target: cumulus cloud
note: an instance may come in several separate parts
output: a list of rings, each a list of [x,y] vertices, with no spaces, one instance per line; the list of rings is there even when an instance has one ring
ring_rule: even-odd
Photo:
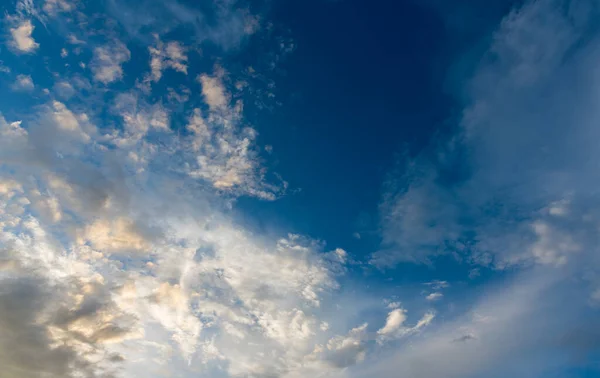
[[[17,91],[32,91],[35,87],[32,79],[31,76],[27,75],[22,75],[22,74],[17,76],[16,80],[13,84],[13,89]]]
[[[35,42],[32,36],[32,34],[35,28],[32,23],[28,18],[27,20],[20,20],[15,22],[16,24],[15,26],[10,28],[10,33],[12,38],[11,45],[17,52],[22,53],[32,53],[39,47],[39,43]]]
[[[93,73],[95,80],[104,84],[108,84],[120,80],[123,76],[123,71],[122,64],[129,60],[131,56],[130,52],[124,43],[118,40],[114,40],[106,45],[94,48],[94,55],[89,65]]]
[[[131,230],[132,223],[118,218],[112,222],[92,221],[80,238],[90,242],[81,245],[78,238],[64,244],[54,237],[49,222],[33,217],[37,213],[28,211],[31,196],[14,181],[5,181],[2,192],[11,199],[4,202],[0,220],[4,226],[0,236],[3,243],[13,247],[2,255],[2,261],[14,261],[20,278],[1,278],[6,289],[6,279],[43,279],[62,289],[46,297],[50,307],[31,312],[49,321],[40,324],[42,335],[49,334],[47,344],[68,345],[72,359],[80,359],[81,367],[64,363],[64,375],[81,373],[85,366],[98,373],[112,364],[136,366],[136,351],[146,348],[159,352],[150,342],[170,346],[188,364],[201,358],[206,364],[220,366],[232,375],[258,374],[267,371],[283,375],[314,349],[319,322],[317,315],[321,294],[337,288],[335,273],[317,252],[318,244],[292,236],[275,242],[258,240],[243,230],[222,221],[208,228],[197,223],[202,218],[168,221],[170,232],[159,240],[143,239]],[[140,249],[147,244],[154,244],[153,249],[143,255],[129,253],[127,269],[115,253]],[[146,366],[136,368],[139,374],[163,361],[145,361]],[[94,362],[101,355],[118,355],[122,357]],[[3,311],[2,316],[19,316],[13,310]],[[21,204],[19,211],[8,211],[13,203]],[[268,356],[261,353],[264,347],[272,350]],[[44,343],[35,340],[36,347],[42,348]],[[61,363],[39,360],[40,364]],[[248,344],[261,346],[249,349]],[[61,282],[70,283],[63,288]]]

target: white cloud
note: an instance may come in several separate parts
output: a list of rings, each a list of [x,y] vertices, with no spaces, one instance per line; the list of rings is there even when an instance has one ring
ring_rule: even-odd
[[[187,220],[176,221],[167,239],[141,241],[140,236],[131,230],[132,224],[119,218],[110,223],[95,221],[86,229],[82,240],[88,240],[92,248],[75,241],[67,242],[68,256],[52,234],[50,225],[32,218],[17,216],[17,225],[2,229],[0,240],[14,245],[11,257],[24,269],[23,274],[53,281],[55,286],[63,282],[81,282],[47,298],[58,305],[43,310],[51,321],[42,325],[53,341],[71,345],[71,351],[84,361],[92,361],[102,354],[120,354],[119,365],[136,366],[136,356],[143,343],[173,344],[177,354],[166,359],[181,358],[197,366],[198,359],[209,365],[227,362],[223,367],[233,376],[265,371],[282,374],[297,367],[298,363],[314,349],[319,321],[316,312],[321,294],[336,288],[335,277],[311,246],[296,237],[281,240],[274,245],[269,241],[260,241],[243,231],[220,222],[218,228],[206,228]],[[136,255],[129,255],[129,267],[125,270],[118,259],[105,252],[138,249],[152,243],[152,264],[136,265]],[[18,183],[7,181],[3,192],[12,196],[12,201],[23,195]],[[334,340],[327,345],[338,354],[351,347],[352,341]],[[150,371],[161,362],[144,359],[145,366],[136,367],[137,373]],[[0,212],[0,222],[5,222],[15,214]],[[69,367],[72,372],[79,372],[79,367]],[[260,352],[269,347],[269,356]],[[3,312],[0,319],[12,312]],[[357,338],[357,331],[349,334]]]
[[[166,69],[169,68],[182,73],[187,74],[187,66],[188,58],[186,54],[186,50],[178,41],[172,41],[165,44],[156,37],[156,45],[148,48],[151,56],[150,66],[151,68],[151,80],[156,82],[160,80],[162,76],[162,72]]]
[[[242,104],[226,89],[230,79],[218,68],[215,73],[199,76],[204,104],[189,113],[186,132],[173,133],[170,119],[187,113],[137,90],[116,93],[105,87],[94,88],[82,77],[60,77],[47,97],[62,98],[34,108],[22,122],[8,122],[0,117],[0,197],[0,244],[11,248],[0,248],[0,325],[0,357],[4,369],[13,375],[102,376],[207,375],[293,377],[335,375],[370,357],[370,353],[423,329],[432,322],[433,312],[408,321],[398,302],[390,303],[387,318],[379,331],[369,331],[368,324],[350,314],[362,301],[353,297],[352,309],[331,314],[339,299],[340,275],[344,274],[349,256],[342,248],[325,249],[325,244],[298,235],[274,236],[246,229],[227,208],[231,197],[247,195],[273,200],[283,188],[266,183],[265,170],[259,158],[255,130],[245,125]],[[130,54],[124,43],[116,42],[93,49],[94,58],[90,64],[95,80],[106,85],[120,79]],[[174,62],[171,68],[185,72],[186,60],[179,45],[165,45],[161,69]],[[66,11],[62,1],[50,1],[52,12]],[[243,23],[245,33],[254,33],[256,21]],[[448,286],[442,280],[431,287],[435,290]],[[107,107],[100,100],[111,99]]]
[[[377,331],[377,341],[380,345],[387,341],[404,337],[417,332],[431,323],[435,316],[434,312],[427,312],[422,317],[414,326],[410,327],[404,326],[407,319],[407,311],[402,308],[395,308],[389,312],[384,326]]]
[[[436,301],[442,298],[443,296],[443,294],[439,292],[433,292],[435,293],[431,293],[425,297],[429,301]]]
[[[10,32],[12,37],[11,46],[19,52],[26,53],[31,53],[35,51],[40,45],[33,39],[32,34],[35,28],[30,20],[20,20],[15,27],[10,27]]]
[[[35,87],[32,79],[31,76],[27,75],[22,75],[22,74],[17,76],[16,80],[12,86],[13,90],[20,91],[32,91]]]
[[[97,220],[85,227],[78,238],[80,244],[90,243],[96,249],[102,252],[135,251],[148,253],[149,245],[147,239],[131,220],[120,218],[112,220]]]
[[[198,79],[202,86],[202,92],[205,101],[212,111],[215,111],[225,109],[231,101],[230,96],[223,84],[222,79],[218,75],[214,76],[210,76],[205,74],[201,74]]]
[[[322,244],[296,235],[275,239],[250,233],[223,214],[207,206],[194,190],[181,190],[190,179],[167,170],[147,169],[157,192],[144,191],[138,181],[119,177],[121,164],[112,165],[132,153],[141,154],[146,140],[142,138],[132,145],[113,144],[114,138],[89,131],[89,142],[75,138],[90,122],[58,101],[39,109],[40,114],[28,121],[27,130],[18,123],[1,122],[0,162],[17,170],[14,177],[0,181],[0,244],[12,246],[9,250],[0,250],[1,282],[6,288],[4,271],[19,272],[19,280],[41,280],[33,286],[52,288],[35,317],[44,318],[34,328],[47,337],[47,342],[36,342],[38,348],[61,344],[74,363],[62,363],[60,373],[67,376],[120,370],[124,376],[149,375],[167,364],[173,372],[194,372],[216,369],[233,376],[257,374],[283,375],[303,371],[305,364],[336,369],[342,364],[360,360],[368,350],[358,351],[351,341],[337,340],[319,312],[324,300],[338,289],[337,274],[343,274],[347,253],[339,248],[324,253]],[[67,145],[47,142],[47,133],[74,137]],[[312,354],[316,346],[332,338],[327,354]],[[35,369],[52,371],[51,362],[44,360]],[[19,330],[33,327],[27,317]],[[164,153],[170,159],[168,151],[158,150],[155,161]],[[6,311],[0,314],[0,320],[15,313]],[[358,329],[346,337],[360,338]],[[62,152],[57,164],[50,157]],[[53,153],[37,148],[45,144]],[[17,369],[13,361],[4,365]],[[43,353],[31,349],[23,353]]]
[[[120,93],[115,100],[113,111],[123,119],[125,131],[115,138],[114,142],[122,147],[133,145],[140,142],[152,129],[161,132],[168,132],[170,129],[170,116],[167,109],[161,103],[149,104],[143,99],[139,93],[133,91]]]
[[[202,91],[205,102],[208,106],[208,115],[204,115],[201,109],[194,109],[194,113],[189,119],[187,128],[192,134],[191,148],[196,157],[196,163],[187,170],[190,176],[208,181],[216,188],[225,192],[234,193],[238,192],[268,200],[272,200],[285,188],[265,183],[254,143],[257,134],[255,130],[249,127],[241,127],[243,104],[240,99],[232,104],[231,95],[224,86],[222,79],[222,70],[217,68],[215,75],[211,76],[204,74],[198,78],[202,85]]]
[[[62,103],[58,101],[53,101],[51,110],[52,118],[57,128],[62,131],[68,133],[84,142],[89,142],[90,137],[84,128],[84,126],[88,128],[88,131],[94,131],[94,127],[90,125],[86,114],[75,114]]]
[[[115,40],[106,45],[94,48],[94,55],[89,65],[95,80],[107,84],[120,80],[123,76],[123,71],[122,64],[130,59],[130,53],[125,44],[117,40]]]
[[[435,314],[432,312],[428,312],[423,315],[423,316],[412,329],[412,331],[417,331],[429,325],[433,320],[435,318]]]
[[[398,308],[393,310],[389,313],[384,327],[376,332],[380,335],[386,335],[397,332],[406,320],[406,309]]]

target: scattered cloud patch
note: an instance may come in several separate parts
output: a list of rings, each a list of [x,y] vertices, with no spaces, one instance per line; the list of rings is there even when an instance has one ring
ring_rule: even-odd
[[[189,175],[210,182],[215,188],[227,192],[236,192],[241,191],[246,194],[268,200],[274,200],[282,188],[264,182],[264,174],[260,166],[258,152],[253,143],[258,133],[252,128],[242,126],[243,101],[239,100],[233,102],[230,92],[226,88],[223,82],[223,71],[218,67],[214,75],[202,74],[198,78],[202,86],[202,94],[209,111],[206,115],[200,108],[194,109],[193,115],[189,118],[187,128],[193,136],[191,150],[196,156],[196,164],[188,170]]]
[[[16,25],[10,28],[10,32],[12,39],[10,45],[16,52],[21,53],[31,53],[35,52],[38,48],[40,44],[33,39],[32,34],[35,28],[32,23],[28,18],[27,20],[18,20],[14,22]]]
[[[156,36],[156,45],[149,48],[151,59],[150,63],[151,71],[151,80],[155,82],[160,80],[165,69],[170,68],[178,72],[185,74],[187,74],[187,68],[188,58],[186,54],[186,49],[177,41],[172,41],[165,44]]]
[[[211,111],[216,111],[225,109],[229,104],[231,100],[230,94],[226,90],[222,81],[222,74],[217,69],[217,74],[213,76],[205,74],[200,75],[198,79],[202,87],[202,94],[206,103],[210,108]]]
[[[131,56],[130,52],[124,43],[118,40],[114,40],[108,44],[95,48],[93,54],[93,58],[89,64],[95,80],[100,82],[106,85],[119,80],[123,78],[123,71],[122,64],[129,60]]]
[[[384,326],[377,331],[377,341],[380,345],[385,342],[403,337],[419,331],[430,324],[435,317],[435,313],[429,312],[425,313],[419,321],[412,327],[408,327],[404,325],[407,319],[407,311],[400,307],[393,309],[389,312]]]
[[[439,292],[433,292],[435,293],[431,293],[425,297],[429,301],[435,301],[440,300],[443,296],[443,294]]]
[[[26,75],[22,75],[22,74],[17,76],[16,80],[13,84],[12,86],[13,90],[18,91],[26,91],[26,92],[34,90],[35,86],[31,77],[32,76]]]

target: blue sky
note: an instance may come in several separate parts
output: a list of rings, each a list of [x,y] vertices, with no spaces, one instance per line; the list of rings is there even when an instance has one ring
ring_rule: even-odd
[[[600,4],[595,0],[397,1],[393,2],[250,0],[163,1],[159,0],[19,0],[2,2],[0,76],[0,376],[10,378],[67,377],[122,378],[135,377],[415,377],[600,377],[600,290],[598,166],[599,112]]]

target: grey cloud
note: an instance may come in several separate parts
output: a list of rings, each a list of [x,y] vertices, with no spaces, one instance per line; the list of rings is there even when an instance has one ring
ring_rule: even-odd
[[[36,378],[43,376],[62,378],[81,376],[90,377],[102,377],[109,378],[111,374],[104,374],[84,359],[67,343],[58,343],[50,338],[48,328],[52,323],[52,316],[48,317],[48,313],[62,301],[61,295],[62,291],[59,287],[52,287],[42,279],[26,275],[18,275],[11,277],[2,277],[0,291],[0,361],[4,378]]]
[[[49,372],[53,376],[69,376],[69,365],[75,357],[74,352],[65,347],[51,348],[52,341],[48,338],[44,326],[38,324],[36,318],[44,308],[46,299],[49,293],[44,293],[40,291],[43,286],[42,282],[37,282],[33,280],[2,280],[2,287],[0,291],[0,359],[4,373],[8,374],[8,378],[33,378]]]

